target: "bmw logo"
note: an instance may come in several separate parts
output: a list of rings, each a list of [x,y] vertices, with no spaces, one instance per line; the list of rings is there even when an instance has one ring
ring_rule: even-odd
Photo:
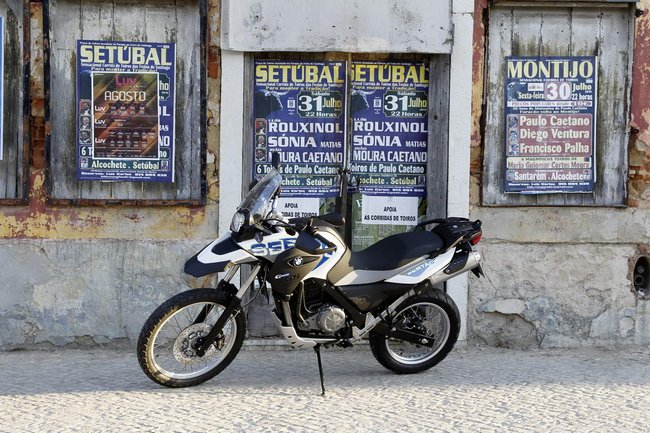
[[[300,266],[303,264],[303,260],[302,257],[299,256],[294,258],[290,261],[290,265],[296,267]]]

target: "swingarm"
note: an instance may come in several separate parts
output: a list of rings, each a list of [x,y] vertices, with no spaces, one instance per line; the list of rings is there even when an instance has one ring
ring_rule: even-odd
[[[349,301],[333,287],[324,283],[323,288],[341,305],[342,305],[351,316],[356,326],[350,344],[360,340],[372,331],[390,337],[396,338],[407,342],[429,347],[433,347],[435,340],[427,336],[396,327],[387,322],[387,318],[395,311],[398,306],[408,299],[423,292],[423,288],[419,286],[410,290],[396,300],[383,311],[379,316],[375,317],[369,313],[365,315],[358,310],[355,305]]]

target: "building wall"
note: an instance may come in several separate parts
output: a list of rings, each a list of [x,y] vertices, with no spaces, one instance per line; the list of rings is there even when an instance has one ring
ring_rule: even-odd
[[[450,128],[449,210],[457,216],[467,213],[468,193],[471,217],[484,220],[483,249],[487,278],[471,279],[468,299],[464,276],[451,282],[448,288],[468,315],[467,332],[470,342],[519,347],[547,347],[650,342],[650,310],[632,289],[632,269],[638,257],[650,255],[650,64],[650,0],[639,1],[636,6],[646,12],[636,22],[630,126],[628,199],[626,208],[505,208],[481,206],[484,118],[485,21],[488,17],[488,0],[453,1],[452,17],[455,28],[452,62],[452,124]],[[222,73],[231,99],[241,84],[242,53],[220,51],[220,0],[209,0],[207,47],[207,204],[199,207],[173,206],[53,206],[47,204],[45,142],[50,127],[45,120],[45,84],[43,38],[43,4],[31,1],[30,75],[29,80],[31,136],[29,163],[29,192],[27,205],[0,205],[0,253],[4,281],[0,303],[0,350],[24,347],[133,343],[145,318],[162,300],[183,289],[213,285],[212,279],[196,280],[181,273],[185,259],[227,227],[233,203],[239,202],[241,183],[241,107],[221,109]],[[474,25],[473,41],[466,28]],[[221,122],[229,122],[222,132]]]
[[[489,12],[487,0],[476,0],[475,5],[471,163],[471,216],[484,221],[484,238],[482,242],[487,278],[470,281],[468,316],[470,341],[512,347],[556,347],[590,345],[647,344],[650,340],[650,312],[646,301],[636,293],[632,282],[634,265],[639,257],[648,255],[650,239],[650,65],[650,0],[639,1],[635,6],[645,14],[636,20],[630,112],[631,141],[620,144],[629,149],[629,171],[627,207],[620,209],[603,207],[482,207],[481,189],[483,160],[490,155],[484,155],[485,108],[484,104],[485,33]]]
[[[233,209],[240,200],[244,177],[242,156],[244,106],[243,101],[245,53],[228,45],[222,50],[220,6],[249,7],[244,13],[244,26],[259,24],[260,36],[270,29],[266,23],[247,21],[248,14],[255,14],[258,6],[272,7],[278,0],[239,2],[209,0],[207,18],[207,149],[205,174],[207,189],[206,206],[79,205],[69,204],[52,205],[48,201],[48,163],[45,146],[54,126],[47,123],[46,108],[47,77],[45,71],[47,51],[44,47],[44,3],[30,1],[29,86],[30,121],[29,190],[26,204],[10,205],[0,203],[0,258],[4,263],[5,284],[0,299],[0,349],[81,345],[133,343],[146,316],[164,299],[187,288],[214,285],[213,278],[197,280],[182,273],[182,265],[187,257],[227,228]],[[470,109],[469,57],[471,53],[471,0],[447,1],[443,9],[432,11],[424,1],[409,3],[409,8],[401,7],[398,0],[382,0],[380,9],[375,3],[361,2],[343,6],[369,13],[354,14],[346,30],[353,36],[357,30],[363,37],[353,42],[349,49],[367,52],[400,52],[449,53],[454,39],[457,55],[451,55],[452,81],[451,112],[454,117],[450,140],[457,148],[448,161],[453,168],[467,166],[469,127],[459,118],[466,117]],[[449,208],[457,215],[467,215],[467,172],[460,169],[450,174]],[[329,31],[324,30],[305,47],[294,45],[293,48],[344,51],[337,43],[347,43],[351,38],[328,38]],[[467,298],[467,279],[461,276],[449,284],[449,290],[464,312]],[[423,26],[422,35],[411,32],[415,21]],[[51,110],[71,109],[51,100]],[[399,30],[388,39],[384,34],[384,29]],[[158,7],[177,4],[153,0]],[[264,323],[257,327],[261,334],[268,333]],[[323,20],[322,14],[310,13],[314,17]],[[292,47],[281,46],[274,49],[288,50]],[[228,102],[224,110],[221,106],[221,100]],[[282,42],[281,34],[272,40]],[[321,4],[314,3],[311,7],[322,8]],[[450,33],[452,19],[455,34]],[[341,17],[331,14],[332,21]]]
[[[31,2],[30,76],[29,80],[31,131],[28,205],[0,205],[0,252],[3,281],[0,299],[0,349],[75,344],[109,344],[135,340],[146,317],[161,302],[173,294],[192,287],[208,286],[214,283],[209,279],[196,280],[182,273],[184,261],[217,235],[220,189],[229,185],[219,185],[218,156],[219,152],[220,72],[219,43],[219,0],[209,2],[208,36],[207,119],[207,202],[205,206],[53,206],[47,204],[45,142],[50,127],[45,120],[45,85],[43,35],[43,3]],[[64,109],[53,101],[51,109]]]

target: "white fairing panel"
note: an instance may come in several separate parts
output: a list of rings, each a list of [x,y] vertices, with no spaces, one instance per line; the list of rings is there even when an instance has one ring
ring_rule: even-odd
[[[262,240],[260,241],[253,239],[240,242],[238,245],[249,253],[254,256],[263,257],[272,262],[274,262],[277,256],[287,250],[294,247],[298,234],[290,235],[283,230],[278,233],[264,236]]]
[[[384,281],[390,281],[388,279],[407,270],[412,268],[416,264],[421,263],[428,256],[423,256],[412,260],[414,261],[400,268],[389,270],[355,270],[346,275],[334,284],[340,286],[369,284]]]
[[[416,284],[427,279],[437,272],[445,268],[451,261],[455,252],[455,248],[450,248],[448,251],[434,258],[425,260],[422,262],[414,265],[407,268],[399,274],[385,280],[386,282],[400,284]]]
[[[257,260],[252,255],[241,249],[236,250],[225,254],[216,254],[212,252],[214,246],[231,238],[231,234],[229,231],[211,243],[200,252],[197,257],[198,261],[205,264],[224,262],[230,262],[237,264],[251,262]]]

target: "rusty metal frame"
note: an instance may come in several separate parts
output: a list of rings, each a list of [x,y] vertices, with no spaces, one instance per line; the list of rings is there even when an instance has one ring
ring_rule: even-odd
[[[30,22],[30,0],[23,0],[23,72],[22,76],[23,82],[23,122],[22,144],[23,148],[22,163],[22,177],[21,181],[23,189],[22,197],[12,198],[4,198],[0,199],[0,205],[24,205],[29,203],[30,171],[30,149],[31,129],[30,100],[31,96],[29,79],[30,75],[30,47],[31,43]]]
[[[150,206],[169,206],[202,207],[207,204],[207,181],[206,177],[207,137],[207,43],[208,39],[207,26],[208,21],[207,14],[207,0],[199,0],[200,32],[200,117],[199,134],[201,142],[200,155],[200,171],[201,175],[200,186],[200,199],[194,200],[133,199],[66,199],[51,197],[52,188],[50,172],[51,145],[50,122],[51,99],[50,92],[50,0],[37,0],[43,4],[44,85],[45,97],[45,162],[46,203],[50,205],[97,206],[133,206],[137,207]]]

